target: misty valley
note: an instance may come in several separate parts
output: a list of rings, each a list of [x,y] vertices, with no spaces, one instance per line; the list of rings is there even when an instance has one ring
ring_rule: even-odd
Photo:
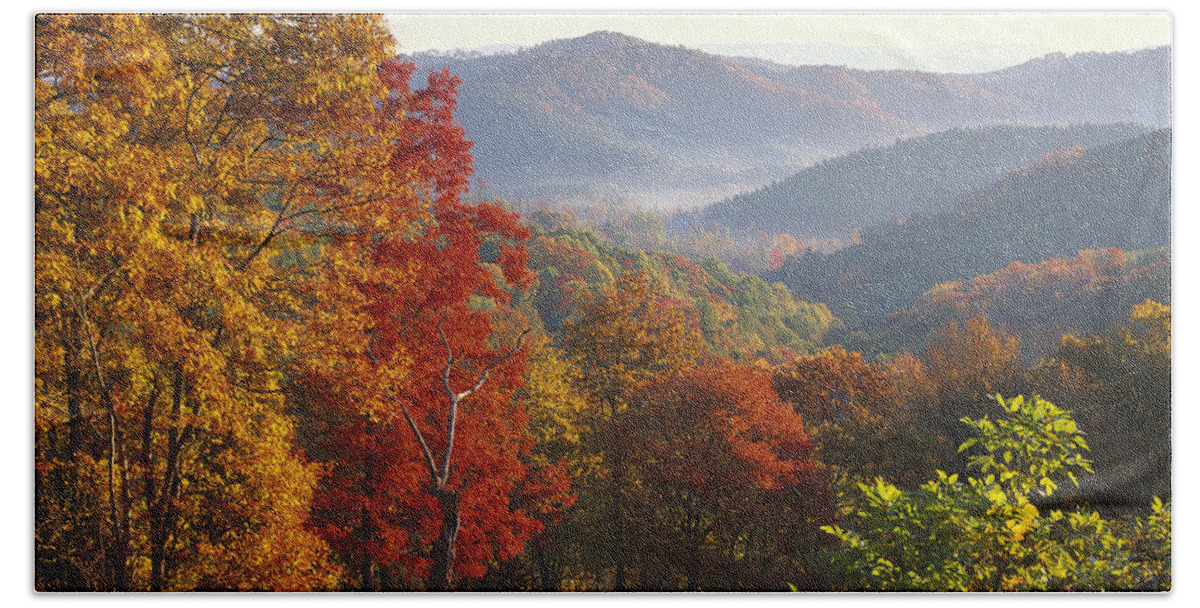
[[[981,74],[784,64],[757,57],[727,56],[607,31],[491,51],[400,53],[381,16],[335,15],[39,15],[35,35],[35,580],[38,591],[1156,591],[1171,589],[1171,46],[1114,52],[1052,53]]]

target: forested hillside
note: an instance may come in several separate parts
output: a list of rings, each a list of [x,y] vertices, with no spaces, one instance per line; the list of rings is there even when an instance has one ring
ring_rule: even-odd
[[[746,362],[758,360],[779,364],[798,354],[811,354],[823,347],[825,336],[843,326],[825,305],[795,300],[783,285],[769,283],[754,275],[731,273],[719,259],[693,260],[677,254],[617,247],[579,226],[567,214],[543,211],[529,217],[537,235],[528,245],[530,255],[529,268],[538,273],[539,283],[529,296],[545,329],[553,335],[577,315],[579,305],[625,272],[647,272],[647,279],[658,286],[688,314],[689,323],[697,325],[706,344],[717,354]]]
[[[724,226],[739,234],[765,229],[811,240],[835,237],[847,242],[854,228],[868,228],[891,218],[930,213],[946,209],[967,191],[991,184],[1010,170],[1029,165],[1056,151],[1069,151],[1078,146],[1088,148],[1146,133],[1146,128],[1133,125],[1074,125],[1065,127],[996,126],[973,129],[954,129],[926,136],[898,141],[887,147],[872,148],[824,161],[761,189],[738,195],[674,220],[680,227],[690,222]]]
[[[560,200],[578,204],[617,200],[670,209],[708,204],[778,181],[813,163],[870,146],[888,145],[900,139],[955,127],[972,128],[998,124],[1138,123],[1160,128],[1169,124],[1169,52],[1166,48],[1133,53],[1086,54],[1044,58],[993,73],[962,75],[899,71],[866,71],[837,66],[785,66],[760,60],[724,57],[682,47],[665,46],[613,32],[599,32],[497,55],[419,55],[414,58],[420,73],[446,68],[463,79],[458,116],[475,143],[476,183],[489,189],[475,196],[530,200]]]
[[[800,298],[828,303],[836,315],[854,323],[875,324],[890,312],[908,307],[915,297],[934,285],[996,271],[1014,261],[1033,263],[1052,257],[1071,257],[1080,251],[1113,246],[1126,250],[1150,249],[1171,244],[1170,182],[1171,130],[1160,130],[1132,139],[1111,143],[1091,150],[1054,154],[1031,166],[1012,171],[993,184],[967,194],[951,208],[935,213],[904,218],[863,230],[860,244],[829,254],[812,254],[792,257],[772,276],[788,285]]]
[[[1033,363],[1059,346],[1059,337],[1065,334],[1099,334],[1122,319],[1133,306],[1147,299],[1171,304],[1171,256],[1165,249],[1130,254],[1116,248],[1096,250],[1085,250],[1069,258],[1053,258],[1035,263],[1014,262],[995,272],[940,284],[924,292],[912,307],[890,314],[875,337],[875,346],[886,350],[918,352],[924,349],[945,323],[985,314],[992,323],[1002,325],[1020,339],[1022,356],[1026,362]]]
[[[641,203],[700,203],[769,179],[783,170],[864,145],[916,132],[895,117],[863,103],[831,97],[773,82],[720,57],[681,47],[669,47],[610,32],[597,32],[580,38],[554,41],[511,54],[474,58],[419,56],[414,58],[422,70],[446,67],[463,78],[459,116],[468,131],[475,134],[477,171],[494,194],[502,197],[585,200],[625,198]]]
[[[33,580],[37,591],[1060,591],[1167,590],[1171,589],[1171,132],[1126,125],[960,129],[860,151],[923,130],[870,100],[809,91],[715,56],[604,32],[496,57],[401,58],[382,15],[42,14],[35,18]],[[495,192],[608,192],[616,183],[668,204],[662,193],[730,190],[811,155],[855,151],[804,173],[801,204],[776,208],[753,235],[695,224],[673,234],[667,227],[680,218],[617,200],[575,210],[554,200],[495,200]],[[880,218],[843,240],[803,240],[785,232],[819,210],[832,234]],[[1009,102],[941,76],[923,113],[961,86],[987,104]],[[423,69],[448,59],[457,73]]]

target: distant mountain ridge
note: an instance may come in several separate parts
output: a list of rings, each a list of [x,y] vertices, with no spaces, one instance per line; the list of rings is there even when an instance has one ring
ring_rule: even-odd
[[[889,146],[868,149],[826,160],[775,183],[752,192],[740,194],[680,218],[677,223],[686,224],[688,220],[746,230],[769,229],[814,241],[832,237],[846,240],[854,228],[866,228],[889,219],[945,209],[965,192],[991,183],[1011,170],[1034,163],[1050,152],[1078,147],[1088,148],[1146,133],[1148,129],[1134,124],[1111,125],[1033,126],[1002,125],[971,129],[956,128],[926,136],[901,140]]]
[[[861,243],[827,255],[813,254],[789,259],[778,272],[765,276],[785,283],[799,298],[827,303],[837,316],[867,328],[882,321],[889,313],[909,307],[922,292],[944,282],[961,280],[996,271],[1015,261],[1033,263],[1055,257],[1072,257],[1082,250],[1115,247],[1128,251],[1158,248],[1171,245],[1171,129],[1166,129],[1111,143],[1077,154],[1057,156],[1019,171],[1013,171],[988,186],[967,193],[951,207],[935,213],[919,214],[864,230]]]
[[[483,197],[580,201],[625,199],[644,206],[678,207],[710,203],[778,180],[814,162],[863,148],[957,126],[980,126],[1003,122],[1043,123],[1135,121],[1163,127],[1170,117],[1169,49],[1034,61],[989,74],[961,75],[898,71],[867,71],[827,66],[783,66],[764,61],[728,58],[678,46],[666,46],[611,32],[597,32],[499,55],[417,55],[412,58],[422,72],[445,67],[462,78],[457,115],[475,145],[477,194]],[[1060,77],[1062,86],[1099,98],[1119,94],[1125,101],[1081,104],[1078,93],[1057,91],[1045,83]],[[1111,75],[1091,83],[1079,76],[1111,64]],[[1055,103],[1075,103],[1055,113]]]
[[[1007,122],[1021,124],[1051,124],[1128,122],[1163,128],[1171,125],[1171,48],[1163,46],[1129,52],[1064,54],[1054,53],[995,71],[975,74],[932,73],[908,70],[863,70],[844,66],[816,65],[792,66],[749,57],[729,58],[757,73],[797,87],[841,99],[853,99],[876,104],[880,110],[899,117],[908,123],[934,130]]]
[[[917,133],[900,119],[857,100],[836,99],[767,79],[733,62],[695,50],[658,45],[618,34],[602,32],[574,39],[553,41],[511,54],[464,59],[418,56],[413,59],[422,70],[445,66],[462,78],[457,115],[473,141],[478,175],[484,178],[497,195],[521,198],[632,198],[641,203],[703,203],[761,184],[791,168],[871,143]]]
[[[737,57],[732,60],[763,76],[803,89],[842,99],[853,99],[902,118],[908,124],[934,130],[966,126],[977,126],[1017,118],[1012,110],[1019,100],[1003,91],[994,91],[964,76],[904,70],[863,70],[841,66],[817,65],[795,66],[778,64],[755,58]]]
[[[1015,98],[1021,119],[1032,122],[1059,123],[1103,122],[1136,122],[1162,128],[1171,125],[1171,84],[1172,56],[1170,46],[1161,46],[1128,53],[1078,53],[1070,56],[1060,53],[1054,53],[1007,68],[987,73],[960,76],[991,90],[1003,91]]]

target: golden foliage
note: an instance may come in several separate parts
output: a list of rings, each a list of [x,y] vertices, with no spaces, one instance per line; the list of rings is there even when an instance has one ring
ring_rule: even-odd
[[[391,40],[379,17],[237,16],[44,15],[37,19],[35,88],[36,400],[38,484],[38,585],[44,589],[309,589],[335,586],[339,571],[328,564],[324,543],[304,527],[318,471],[297,457],[281,388],[290,363],[323,351],[332,343],[362,340],[353,312],[354,295],[339,285],[353,278],[360,252],[351,242],[361,227],[396,221],[378,203],[404,189],[380,169],[389,161],[386,89],[378,68],[389,58]],[[346,244],[317,263],[305,263],[335,242]],[[337,326],[321,321],[341,307]]]

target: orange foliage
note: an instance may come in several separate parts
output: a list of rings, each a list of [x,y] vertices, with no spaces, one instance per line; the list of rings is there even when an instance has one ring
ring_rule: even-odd
[[[318,517],[317,526],[360,583],[359,547],[377,564],[405,562],[419,576],[440,509],[429,494],[417,444],[398,412],[397,399],[406,396],[431,443],[446,442],[445,346],[430,338],[441,317],[454,356],[448,383],[459,392],[510,344],[522,321],[507,308],[508,289],[529,287],[523,227],[496,206],[461,204],[471,166],[470,145],[453,119],[456,80],[445,73],[430,75],[424,88],[409,88],[413,65],[392,60],[392,40],[380,16],[50,15],[38,17],[35,90],[37,582],[40,589],[300,589],[336,587],[343,572],[330,561],[329,544],[308,525],[310,502],[328,515],[355,500],[376,510],[338,512],[338,526]],[[510,558],[539,525],[535,518],[510,508],[510,499],[565,493],[563,476],[526,479],[527,415],[510,400],[522,377],[524,352],[519,351],[491,371],[485,386],[463,401],[449,485],[469,484],[462,498],[461,573],[478,577],[490,560]],[[296,444],[318,460],[348,455],[336,468],[309,463]],[[494,263],[478,256],[484,241],[499,245]],[[375,528],[355,528],[364,518],[383,522]]]
[[[322,313],[314,285],[335,283],[301,260],[324,240],[339,241],[390,216],[376,203],[399,184],[375,174],[386,165],[389,114],[374,103],[386,94],[376,69],[388,56],[391,41],[380,19],[367,17],[48,15],[37,18],[35,89],[35,212],[37,303],[38,586],[47,589],[309,589],[335,586],[339,571],[327,561],[327,546],[304,526],[319,470],[297,454],[283,390],[288,365],[322,340],[338,340],[342,334],[311,336],[305,323]],[[329,264],[354,261],[354,251],[348,247]]]
[[[1170,294],[1170,255],[1166,254],[1138,261],[1119,248],[1082,250],[1071,259],[1052,258],[1035,263],[1014,262],[999,270],[967,280],[941,284],[926,292],[916,306],[896,314],[888,322],[891,332],[913,336],[925,334],[952,319],[960,320],[984,312],[994,321],[1002,323],[1020,338],[1027,365],[1057,347],[1058,337],[1067,333],[1095,332],[1121,320],[1125,310],[1146,298],[1168,298]]]
[[[510,289],[530,287],[533,277],[526,267],[528,253],[520,242],[530,236],[513,216],[492,205],[467,205],[460,202],[470,168],[469,143],[452,117],[456,80],[442,74],[431,75],[426,89],[411,92],[406,85],[412,64],[389,64],[383,72],[393,91],[386,109],[404,117],[402,135],[390,159],[390,170],[413,181],[413,186],[392,197],[392,204],[411,211],[409,223],[421,226],[419,233],[388,233],[369,248],[370,271],[356,282],[366,303],[362,346],[353,345],[331,354],[337,364],[309,368],[307,382],[312,405],[342,419],[322,434],[317,446],[334,470],[317,502],[316,524],[344,560],[354,568],[358,585],[363,589],[410,587],[437,575],[439,549],[454,553],[451,577],[479,578],[493,561],[511,559],[541,526],[537,517],[548,503],[563,503],[570,478],[547,468],[536,481],[521,458],[531,450],[527,412],[511,397],[522,382],[526,354],[515,337],[522,319],[509,307]],[[488,240],[499,241],[496,263],[484,262],[479,252]],[[449,547],[433,540],[448,533]]]
[[[775,370],[774,385],[781,398],[791,404],[808,423],[818,442],[820,459],[842,471],[863,477],[886,476],[898,482],[910,481],[907,477],[914,471],[922,471],[937,438],[927,430],[931,422],[924,418],[933,402],[933,390],[921,361],[906,353],[885,363],[871,363],[864,360],[860,352],[848,352],[838,344],[815,355],[797,357],[791,363]]]
[[[629,541],[642,557],[641,588],[690,589],[760,588],[769,573],[750,566],[757,559],[790,560],[814,549],[814,522],[830,516],[827,470],[815,459],[813,446],[801,417],[774,394],[769,375],[746,365],[720,362],[649,380],[639,386],[627,416],[622,419],[619,432],[628,445],[630,477],[638,480],[638,488],[632,491]]]
[[[953,320],[943,325],[936,340],[927,348],[926,355],[930,373],[938,382],[943,392],[961,396],[993,394],[1019,377],[1022,369],[1019,363],[1019,338],[1008,333],[1003,327],[995,328],[989,323],[986,314],[980,314],[969,318],[961,324]]]

